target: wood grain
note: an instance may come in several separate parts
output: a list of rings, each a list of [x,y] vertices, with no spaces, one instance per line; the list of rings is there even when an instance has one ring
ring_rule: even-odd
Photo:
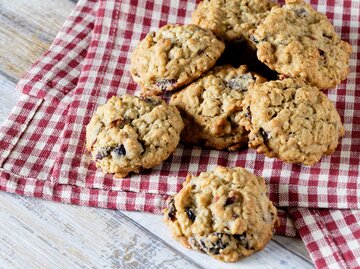
[[[29,1],[25,0],[7,1],[1,0],[0,6],[0,70],[6,70],[6,74],[14,78],[20,77],[27,69],[48,47],[65,20],[73,8],[74,3],[70,1],[53,1],[43,0]]]
[[[0,192],[0,268],[163,268],[314,268],[303,244],[299,239],[293,239],[276,236],[263,251],[234,264],[225,264],[214,260],[200,253],[185,249],[172,239],[160,216],[136,212],[124,212],[66,205]],[[0,0],[0,103],[0,123],[4,121],[19,96],[15,89],[16,82],[30,66],[48,47],[74,5],[75,1],[65,0],[18,0],[14,1]]]
[[[140,226],[133,225],[129,219],[118,217],[114,211],[82,207],[61,205],[36,199],[32,199],[8,194],[0,193],[2,208],[0,212],[1,223],[0,236],[1,240],[0,249],[0,267],[7,268],[78,268],[84,266],[91,268],[96,268],[100,266],[120,268],[194,268],[198,267],[194,262],[179,254],[163,242],[142,230]]]

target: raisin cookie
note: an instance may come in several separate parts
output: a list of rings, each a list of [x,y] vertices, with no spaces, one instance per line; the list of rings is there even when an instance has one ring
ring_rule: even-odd
[[[131,74],[134,80],[141,86],[143,95],[158,95],[165,91],[171,91],[188,84],[199,77],[213,66],[222,53],[225,47],[224,43],[216,39],[210,30],[206,30],[194,25],[166,25],[156,32],[149,33],[139,44],[132,53],[131,60]]]
[[[262,22],[272,7],[276,5],[276,4],[266,0],[234,0],[230,1],[222,0],[203,0],[197,7],[192,16],[192,22],[204,28],[212,30],[213,32],[218,38],[229,42],[238,39],[249,39],[249,31],[254,30],[258,24]]]
[[[258,58],[272,69],[276,71],[285,77],[301,78],[311,85],[316,86],[320,89],[325,89],[334,87],[347,77],[349,70],[348,64],[351,51],[351,46],[346,42],[341,40],[336,33],[333,26],[328,20],[326,16],[314,10],[310,5],[305,3],[301,0],[287,0],[283,7],[274,7],[264,21],[258,27],[252,36],[252,40],[256,45]]]
[[[202,77],[188,86],[184,89],[172,95],[170,103],[178,108],[185,123],[185,127],[181,134],[181,140],[186,143],[195,144],[200,144],[220,150],[223,149],[236,150],[247,144],[248,139],[247,136],[248,133],[240,123],[240,115],[242,111],[242,103],[244,95],[248,88],[256,84],[261,83],[266,80],[255,73],[248,71],[244,65],[237,68],[229,66],[216,67],[207,73]]]
[[[127,95],[119,97],[113,96],[106,104],[99,107],[94,114],[90,122],[86,127],[86,147],[91,152],[97,167],[101,167],[104,173],[111,173],[120,178],[124,177],[130,172],[139,172],[141,168],[151,168],[159,164],[168,157],[174,151],[180,140],[180,133],[183,128],[183,123],[179,111],[174,107],[167,104],[158,97],[151,97],[144,99],[138,97]]]
[[[344,129],[340,117],[333,104],[327,97],[327,96],[315,87],[308,85],[301,81],[292,79],[283,79],[285,80],[269,81],[255,87],[249,91],[243,102],[244,112],[242,122],[249,131],[249,147],[253,148],[269,157],[277,157],[285,162],[294,163],[302,163],[306,165],[313,165],[320,160],[323,155],[333,153],[337,147],[339,138],[344,135]]]
[[[168,200],[168,206],[164,211],[164,221],[169,227],[174,238],[178,240],[187,247],[204,252],[217,259],[227,262],[234,262],[264,248],[272,236],[274,227],[278,224],[277,211],[266,195],[266,189],[265,180],[252,174],[243,168],[233,168],[217,167],[214,171],[201,173],[198,177],[188,175],[180,192]]]

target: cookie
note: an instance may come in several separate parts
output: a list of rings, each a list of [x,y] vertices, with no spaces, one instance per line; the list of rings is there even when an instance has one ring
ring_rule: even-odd
[[[248,140],[247,135],[248,133],[240,123],[240,115],[242,111],[242,103],[244,95],[248,88],[256,84],[262,83],[265,79],[255,73],[248,71],[245,65],[236,68],[229,66],[216,67],[207,73],[202,77],[188,86],[184,89],[172,95],[170,103],[178,108],[185,123],[185,127],[181,134],[181,140],[186,143],[193,144],[199,144],[220,150],[223,149],[236,150],[243,146],[247,145]]]
[[[265,179],[254,175],[245,169],[240,167],[234,168],[217,167],[214,171],[202,173],[198,176],[188,175],[182,189],[173,197],[168,200],[168,205],[164,212],[164,219],[174,238],[187,247],[203,252],[217,259],[227,262],[234,262],[264,248],[273,235],[272,229],[278,224],[277,211],[266,195]]]
[[[91,152],[97,167],[101,167],[104,173],[109,173],[113,174],[117,177],[124,178],[129,172],[139,172],[141,168],[151,168],[159,164],[170,156],[178,144],[180,139],[180,133],[184,126],[179,111],[174,107],[167,104],[158,97],[151,97],[144,99],[138,97],[127,95],[119,97],[114,96],[104,105],[98,107],[90,122],[86,127],[86,147]]]
[[[251,38],[256,45],[258,58],[272,69],[276,71],[285,78],[291,77],[302,79],[308,83],[321,89],[326,89],[334,87],[347,77],[349,70],[348,64],[351,51],[351,46],[346,42],[341,40],[336,33],[333,26],[329,21],[326,16],[314,10],[310,5],[305,3],[301,0],[287,0],[283,7],[274,7],[262,23],[257,28]]]
[[[188,84],[199,77],[213,66],[222,53],[225,47],[224,43],[216,39],[210,30],[206,30],[194,25],[166,25],[156,32],[149,33],[139,44],[132,53],[131,60],[131,74],[133,78],[142,88],[142,95],[148,96],[151,95],[158,95],[165,91],[171,91]]]
[[[293,79],[283,79],[285,80],[270,81],[256,86],[249,91],[243,102],[244,110],[241,123],[250,131],[249,136],[249,147],[253,148],[269,157],[276,157],[285,162],[294,163],[302,163],[306,165],[313,165],[320,160],[323,155],[327,155],[334,152],[338,144],[339,139],[344,135],[344,129],[340,117],[333,104],[327,97],[327,96],[315,87],[308,85],[301,81]]]
[[[276,4],[270,1],[264,0],[234,0],[230,1],[220,0],[203,0],[197,7],[192,16],[192,22],[197,25],[210,30],[220,39],[229,42],[239,39],[244,39],[249,40],[249,31],[253,30],[263,21],[270,10]]]

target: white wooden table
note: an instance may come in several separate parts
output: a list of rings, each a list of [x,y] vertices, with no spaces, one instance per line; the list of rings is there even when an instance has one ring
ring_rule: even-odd
[[[172,239],[162,220],[162,216],[138,212],[126,212],[67,205],[0,192],[0,268],[314,268],[307,252],[301,240],[275,236],[265,250],[237,263],[229,264],[222,263],[202,254],[184,248]],[[76,1],[66,0],[0,0],[0,124],[4,121],[20,95],[15,90],[15,85],[20,77],[47,48],[64,21],[74,6]]]

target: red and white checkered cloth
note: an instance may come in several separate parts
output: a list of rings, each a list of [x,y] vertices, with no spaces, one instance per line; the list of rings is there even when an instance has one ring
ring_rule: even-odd
[[[328,1],[310,1],[317,10],[326,14],[332,21],[339,35],[352,44],[353,48],[350,64],[351,72],[345,82],[327,93],[330,99],[334,101],[345,125],[346,133],[337,150],[331,157],[324,157],[317,165],[310,167],[288,164],[256,154],[253,149],[237,152],[218,151],[180,145],[172,156],[160,165],[139,175],[133,175],[121,180],[103,175],[95,166],[85,148],[85,127],[97,106],[104,103],[112,96],[127,93],[136,94],[138,89],[129,73],[130,53],[137,44],[150,30],[154,30],[168,23],[189,23],[191,14],[197,4],[194,0],[182,1],[161,1],[80,0],[49,49],[18,83],[17,88],[22,94],[19,101],[0,130],[0,190],[67,203],[126,210],[136,210],[160,213],[168,196],[178,191],[188,172],[195,174],[210,169],[217,165],[230,166],[242,166],[253,172],[266,178],[269,184],[270,197],[280,209],[281,226],[277,229],[277,233],[289,236],[301,235],[317,268],[360,268],[360,205],[360,90],[356,90],[356,85],[360,83],[360,4],[358,0],[338,2]]]

